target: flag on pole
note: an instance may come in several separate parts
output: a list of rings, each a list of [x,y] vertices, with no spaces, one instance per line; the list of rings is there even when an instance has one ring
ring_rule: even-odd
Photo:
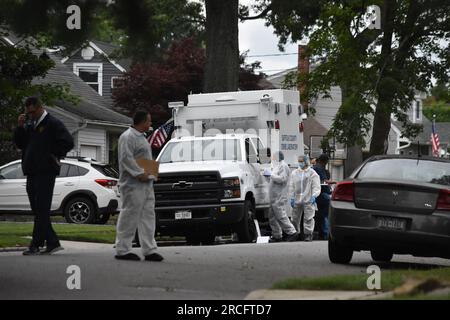
[[[439,157],[440,143],[439,137],[436,131],[435,125],[435,121],[433,121],[432,124],[431,142],[432,146],[432,152],[433,156]]]
[[[171,118],[152,133],[148,139],[148,141],[152,148],[158,149],[162,147],[167,140],[170,139],[170,135],[171,135],[174,128],[174,123],[173,118]]]

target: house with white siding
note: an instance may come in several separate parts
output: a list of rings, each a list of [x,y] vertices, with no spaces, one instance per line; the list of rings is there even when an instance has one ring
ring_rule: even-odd
[[[73,103],[66,101],[56,101],[52,106],[45,106],[46,110],[62,121],[66,126],[74,138],[75,146],[67,156],[79,156],[92,158],[98,161],[108,163],[117,161],[113,157],[114,151],[117,146],[118,137],[130,126],[132,122],[130,118],[113,110],[111,101],[101,96],[95,88],[90,84],[85,82],[73,72],[73,69],[61,62],[61,57],[45,49],[45,53],[49,59],[52,59],[55,64],[49,71],[45,77],[41,79],[35,79],[33,82],[37,84],[67,84],[70,89],[70,93],[79,99],[79,103]],[[4,37],[0,40],[10,45],[17,43],[20,39],[8,35],[8,38]],[[42,50],[36,50],[36,54],[42,54]]]

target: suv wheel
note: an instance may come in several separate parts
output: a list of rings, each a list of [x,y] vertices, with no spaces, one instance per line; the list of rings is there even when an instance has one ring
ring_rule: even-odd
[[[374,261],[385,262],[389,262],[392,260],[393,256],[393,252],[386,251],[382,250],[371,250],[371,256]]]
[[[67,202],[64,209],[64,213],[65,219],[68,223],[83,224],[90,224],[94,222],[96,217],[96,213],[95,208],[93,202],[89,198],[85,197],[75,197]]]
[[[353,250],[350,248],[346,246],[344,246],[338,243],[335,239],[330,236],[329,235],[328,246],[328,251],[329,259],[332,263],[343,264],[349,264],[352,258],[353,254]]]
[[[254,222],[255,216],[255,208],[250,200],[245,200],[244,211],[244,216],[241,220],[236,227],[235,231],[238,237],[238,241],[242,243],[250,243],[257,239],[257,232],[256,227]]]

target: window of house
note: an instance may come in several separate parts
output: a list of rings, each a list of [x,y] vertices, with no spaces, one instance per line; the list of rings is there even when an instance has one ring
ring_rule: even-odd
[[[101,95],[103,94],[102,89],[103,65],[94,63],[74,63],[74,73]]]
[[[123,87],[124,83],[124,81],[123,77],[117,76],[111,78],[111,89]]]

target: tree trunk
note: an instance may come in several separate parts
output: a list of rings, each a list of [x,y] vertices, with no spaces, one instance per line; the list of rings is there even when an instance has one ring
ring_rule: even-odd
[[[391,126],[391,117],[393,98],[393,94],[390,80],[393,78],[392,69],[392,43],[396,6],[389,0],[385,0],[383,7],[382,18],[382,28],[384,32],[382,43],[381,55],[382,59],[380,60],[383,64],[380,66],[379,73],[379,77],[376,90],[378,97],[374,118],[372,137],[370,148],[370,156],[375,155],[386,154],[387,150],[388,137]]]
[[[362,150],[361,146],[355,145],[346,145],[347,153],[346,159],[344,163],[344,177],[348,177],[363,161],[363,157]],[[348,83],[340,83],[341,91],[342,105],[346,100],[351,95]]]
[[[391,128],[391,107],[392,101],[391,99],[380,96],[377,104],[374,118],[373,127],[372,138],[370,146],[370,156],[375,155],[379,155],[386,154],[387,150],[387,146],[389,133]]]
[[[238,0],[206,0],[206,62],[204,82],[204,93],[213,92],[237,91],[239,80],[239,56],[238,33]]]

